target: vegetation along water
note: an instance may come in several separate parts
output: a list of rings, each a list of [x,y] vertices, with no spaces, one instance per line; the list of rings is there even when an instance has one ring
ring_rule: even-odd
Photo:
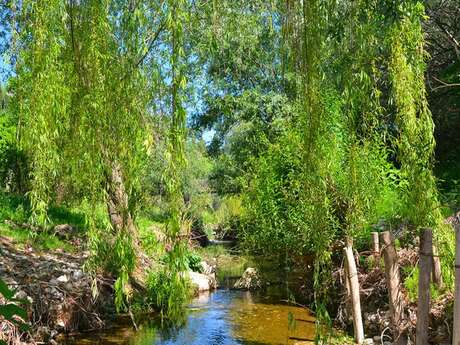
[[[151,344],[418,344],[460,344],[460,3],[453,0],[0,0],[0,345],[112,343]]]

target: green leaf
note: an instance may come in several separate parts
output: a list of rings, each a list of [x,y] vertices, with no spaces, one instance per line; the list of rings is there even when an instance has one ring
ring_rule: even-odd
[[[12,299],[14,295],[14,291],[10,290],[4,281],[0,279],[0,294],[2,294],[3,295],[5,299],[10,300]]]
[[[4,316],[7,320],[13,320],[13,316],[18,316],[25,320],[27,319],[27,315],[26,311],[22,308],[14,304],[9,303],[9,304],[4,305],[0,305],[0,315]]]
[[[11,302],[15,302],[21,304],[29,305],[31,304],[29,300],[25,299],[14,298],[10,299]]]
[[[19,325],[19,329],[24,332],[28,332],[30,330],[30,326],[24,323],[22,323]]]

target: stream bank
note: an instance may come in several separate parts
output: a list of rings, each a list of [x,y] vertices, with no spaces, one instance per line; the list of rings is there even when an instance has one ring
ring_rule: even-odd
[[[290,301],[298,305],[309,305],[312,300],[312,288],[308,270],[308,260],[297,260],[300,264],[295,267],[290,267],[273,258],[252,257],[220,248],[196,249],[205,262],[202,274],[196,272],[192,274],[206,278],[211,288],[215,287],[211,282],[218,280],[219,288],[212,294],[198,290],[198,296],[190,305],[186,324],[178,330],[163,329],[161,322],[155,315],[150,314],[148,320],[144,320],[139,333],[134,331],[130,317],[116,317],[113,302],[113,278],[100,275],[94,280],[82,269],[87,256],[69,254],[62,251],[48,252],[38,252],[30,247],[19,248],[7,238],[0,237],[0,276],[12,287],[16,289],[18,298],[27,299],[32,303],[27,307],[32,329],[30,338],[25,338],[3,323],[2,330],[12,344],[26,343],[63,343],[62,334],[77,334],[81,331],[87,331],[81,336],[75,336],[64,341],[77,345],[73,339],[93,339],[117,334],[130,343],[139,344],[139,337],[147,337],[151,344],[180,344],[167,335],[171,330],[177,337],[190,332],[187,328],[203,321],[202,332],[208,327],[212,330],[215,325],[209,320],[215,316],[230,329],[242,329],[231,315],[235,314],[248,322],[246,315],[261,309],[261,304],[273,305],[267,315],[275,314],[262,322],[265,328],[271,317],[280,319]],[[391,340],[388,329],[390,322],[388,300],[383,267],[372,262],[372,255],[361,253],[358,262],[358,271],[361,290],[361,300],[366,337],[379,343]],[[329,309],[333,316],[335,327],[353,333],[351,318],[343,282],[344,274],[342,267],[337,267],[333,274],[333,284],[329,289],[332,302]],[[447,310],[452,303],[452,294],[446,293],[435,300],[431,310],[430,339],[432,344],[448,343],[451,331],[448,326],[451,320],[446,319]],[[414,247],[398,250],[399,260],[404,278],[411,274],[418,261],[418,251]],[[416,320],[416,305],[405,288],[404,292],[407,304],[405,327],[412,340],[414,335]],[[249,279],[255,271],[258,273],[254,289],[243,283],[238,291],[233,289],[245,272],[250,272]],[[240,336],[228,332],[221,344],[253,344],[247,339],[240,343]],[[96,282],[99,295],[93,296],[93,287]],[[196,335],[203,344],[213,344]],[[109,326],[109,332],[99,332]],[[283,322],[290,318],[287,314]],[[257,336],[250,334],[248,339]],[[269,342],[256,344],[273,344]],[[276,331],[281,332],[281,327]]]
[[[314,319],[306,308],[290,303],[294,295],[303,286],[304,278],[296,271],[272,269],[269,273],[262,268],[274,267],[272,262],[229,253],[225,250],[215,249],[221,254],[209,250],[201,253],[210,272],[204,272],[208,278],[212,274],[219,282],[219,289],[209,292],[197,291],[197,296],[187,309],[187,322],[180,327],[165,327],[158,314],[136,315],[136,322],[140,327],[139,331],[135,331],[130,315],[116,316],[113,300],[113,278],[100,275],[94,279],[84,271],[83,266],[87,256],[70,254],[62,251],[38,251],[29,246],[20,247],[8,238],[0,237],[0,275],[11,288],[15,289],[18,298],[26,299],[31,303],[26,306],[31,327],[28,334],[23,334],[6,322],[0,323],[2,337],[9,344],[79,344],[84,343],[97,344],[142,344],[146,343],[166,345],[181,344],[242,344],[246,345],[283,344],[291,336],[298,340],[289,344],[311,344],[298,339],[312,340],[314,336]],[[255,287],[245,286],[238,290],[233,288],[245,271],[250,272],[245,284],[255,278]],[[256,262],[262,269],[261,275],[254,269]],[[97,284],[98,295],[94,295],[94,284]],[[183,340],[191,338],[196,339],[191,342]],[[295,318],[309,322],[300,321],[296,323]]]
[[[9,287],[16,291],[16,298],[28,301],[23,307],[27,310],[30,331],[25,334],[6,321],[0,322],[1,338],[10,344],[33,343],[51,343],[58,334],[83,329],[96,329],[105,327],[108,316],[114,313],[113,296],[112,288],[114,279],[100,275],[94,278],[89,276],[83,268],[87,255],[76,255],[57,251],[39,252],[28,246],[21,248],[8,238],[0,236],[0,276]]]

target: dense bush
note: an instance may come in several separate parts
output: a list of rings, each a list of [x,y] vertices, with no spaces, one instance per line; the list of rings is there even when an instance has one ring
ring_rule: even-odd
[[[306,185],[302,182],[309,178],[304,175],[304,158],[302,134],[294,117],[276,143],[271,144],[267,152],[254,160],[252,174],[247,175],[247,188],[244,200],[245,215],[241,235],[246,245],[259,251],[267,251],[278,252],[282,250],[297,253],[313,253],[315,244],[314,238],[319,234],[315,226],[316,211],[309,197],[315,194],[315,190],[305,191],[305,188],[315,188],[314,184]],[[388,160],[384,150],[377,145],[363,144],[356,148],[350,148],[350,134],[344,125],[344,115],[338,98],[329,94],[327,101],[328,121],[322,124],[323,137],[320,143],[322,158],[326,163],[326,197],[324,201],[328,222],[329,232],[321,235],[329,237],[330,241],[344,238],[348,226],[354,226],[351,230],[356,237],[365,237],[371,224],[378,222],[381,218],[388,220],[393,217],[397,217],[400,210],[394,203],[399,197],[399,181],[398,172]],[[351,207],[359,211],[354,213],[357,219],[349,219]],[[350,171],[350,160],[353,160],[353,171]]]

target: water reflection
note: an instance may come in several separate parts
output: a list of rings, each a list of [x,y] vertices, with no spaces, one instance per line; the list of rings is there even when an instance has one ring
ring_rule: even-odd
[[[161,328],[158,320],[152,320],[149,325],[144,325],[140,331],[135,332],[127,325],[120,325],[110,331],[76,338],[67,341],[68,345],[84,344],[93,345],[97,344],[106,345],[110,344],[155,345],[257,345],[313,344],[312,342],[302,341],[298,339],[314,339],[314,325],[310,322],[314,320],[306,309],[283,304],[269,296],[256,293],[227,290],[219,290],[213,293],[200,295],[190,304],[186,325],[175,330]]]

